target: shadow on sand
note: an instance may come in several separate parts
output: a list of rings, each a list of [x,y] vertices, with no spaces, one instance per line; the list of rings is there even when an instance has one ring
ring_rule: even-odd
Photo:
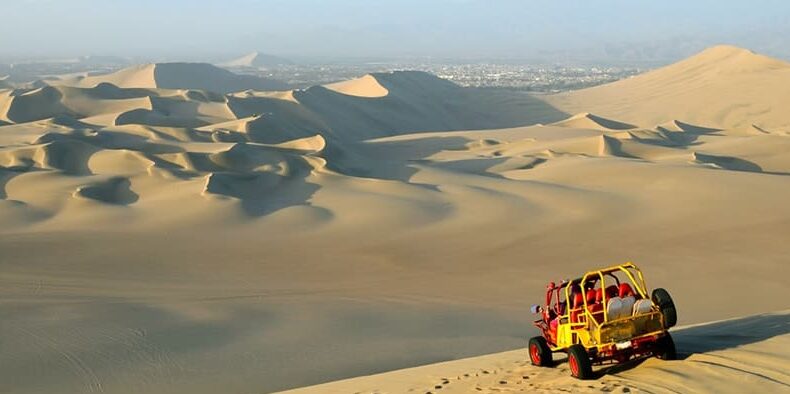
[[[695,354],[724,350],[759,342],[778,336],[790,334],[790,313],[784,312],[758,315],[683,328],[671,332],[676,345],[679,360],[684,360]],[[631,369],[641,364],[646,359],[640,359],[605,367],[597,372],[598,378],[608,374],[614,374]]]

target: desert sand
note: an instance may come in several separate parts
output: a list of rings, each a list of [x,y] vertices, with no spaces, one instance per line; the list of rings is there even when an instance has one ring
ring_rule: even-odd
[[[790,116],[784,109],[790,84],[790,65],[737,48],[717,47],[674,65],[623,81],[576,92],[543,96],[464,89],[428,74],[416,72],[375,73],[353,81],[292,91],[244,85],[236,75],[207,65],[144,65],[101,76],[56,79],[32,89],[0,90],[0,361],[0,392],[217,393],[271,392],[523,347],[534,333],[528,307],[542,298],[545,282],[574,276],[591,267],[632,260],[642,267],[649,286],[669,288],[678,305],[681,325],[787,310],[788,287],[785,276],[790,228]],[[650,361],[589,384],[617,389],[742,391],[757,383],[770,390],[788,388],[787,312],[677,331],[683,362]],[[551,391],[586,388],[559,369],[538,371],[526,366],[523,349],[497,355],[344,382],[325,388],[399,392],[401,387],[434,387],[434,381],[487,367],[513,381],[520,374],[536,374],[532,383]],[[500,384],[480,375],[448,388]],[[161,68],[178,77],[167,81],[156,75]],[[753,321],[766,322],[752,334]]]
[[[790,73],[790,63],[758,54],[742,48],[722,45],[710,48],[692,57],[666,67],[612,83],[579,91],[550,96],[547,101],[560,110],[572,113],[588,112],[622,121],[643,124],[657,124],[667,121],[667,115],[690,123],[745,130],[755,127],[782,130],[790,128],[784,105],[790,97],[790,91],[786,88]]]
[[[677,328],[673,330],[676,344],[687,352],[679,354],[679,360],[665,361],[655,359],[635,360],[621,365],[609,365],[600,369],[598,379],[583,381],[572,378],[563,355],[558,355],[554,368],[533,367],[524,356],[526,349],[522,349],[356,378],[286,391],[288,394],[319,393],[475,393],[530,392],[544,393],[559,392],[588,393],[614,392],[619,393],[750,392],[785,392],[789,391],[786,363],[786,351],[790,343],[788,328],[789,311],[779,312]]]

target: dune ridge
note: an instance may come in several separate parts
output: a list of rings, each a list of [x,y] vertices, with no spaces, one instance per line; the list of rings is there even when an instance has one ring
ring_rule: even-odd
[[[352,96],[361,97],[385,97],[389,92],[386,88],[385,89],[373,75],[368,74],[357,79],[329,84],[324,86],[329,89],[337,92]]]
[[[246,75],[240,75],[206,63],[158,63],[133,66],[106,75],[79,76],[62,80],[47,80],[47,84],[74,86],[91,88],[103,83],[108,83],[123,88],[172,89],[186,89],[207,90],[219,93],[228,93],[247,89],[266,90],[284,90],[289,87],[282,82]]]
[[[637,128],[637,126],[605,118],[589,113],[580,113],[562,121],[553,123],[552,125],[564,127],[579,128],[586,128],[600,130],[625,130]]]
[[[789,124],[783,110],[783,103],[790,99],[790,93],[784,88],[790,81],[790,63],[760,55],[748,50],[731,46],[722,45],[705,50],[698,54],[682,61],[633,77],[601,86],[546,97],[547,101],[562,111],[573,113],[588,111],[630,123],[642,125],[660,124],[676,119],[711,127],[726,128],[748,127],[752,123],[757,122],[767,128],[789,129]]]

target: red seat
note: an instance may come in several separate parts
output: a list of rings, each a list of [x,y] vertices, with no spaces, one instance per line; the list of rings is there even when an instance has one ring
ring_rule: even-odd
[[[588,289],[586,295],[586,301],[588,306],[589,306],[595,303],[597,290],[593,289]]]
[[[629,296],[634,296],[636,295],[631,286],[627,283],[621,283],[619,287],[619,297],[622,298]]]
[[[599,323],[603,322],[604,318],[604,309],[602,301],[603,299],[603,289],[600,288],[595,291],[595,297],[593,305],[591,305],[589,309],[595,320]]]
[[[581,293],[577,292],[573,295],[573,308],[571,311],[570,318],[572,323],[577,323],[580,315],[583,312],[582,309],[584,305],[584,297]]]

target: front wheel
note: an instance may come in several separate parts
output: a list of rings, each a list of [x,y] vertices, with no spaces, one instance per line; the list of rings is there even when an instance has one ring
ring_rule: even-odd
[[[572,376],[576,378],[584,380],[593,378],[592,364],[589,356],[586,350],[582,345],[576,344],[568,348],[568,361]]]
[[[676,360],[677,358],[676,347],[672,338],[668,332],[666,335],[658,339],[656,346],[657,349],[655,355],[658,358],[664,360]]]
[[[659,308],[664,317],[665,328],[669,328],[675,326],[677,319],[677,315],[675,305],[667,290],[661,288],[657,288],[652,293],[652,300]]]
[[[540,366],[544,367],[552,365],[552,353],[545,338],[540,336],[529,339],[529,351],[531,363],[536,366]]]

